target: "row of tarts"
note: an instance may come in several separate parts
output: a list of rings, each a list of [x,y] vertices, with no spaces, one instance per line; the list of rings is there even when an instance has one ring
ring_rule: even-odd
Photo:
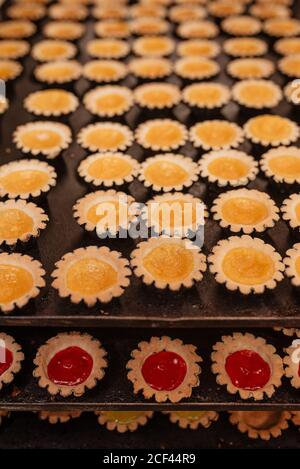
[[[216,376],[217,385],[225,386],[229,394],[238,394],[243,399],[262,400],[266,397],[271,398],[279,386],[284,375],[289,378],[292,386],[296,389],[300,388],[300,339],[294,339],[289,347],[285,349],[285,355],[283,359],[277,354],[274,346],[267,343],[265,339],[249,333],[234,332],[232,335],[222,336],[221,340],[212,346],[211,369]],[[135,395],[141,391],[145,399],[153,398],[157,402],[171,401],[175,403],[192,395],[193,388],[201,387],[200,378],[202,357],[196,353],[197,347],[191,344],[185,344],[179,339],[162,336],[151,338],[148,342],[142,341],[131,353],[131,357],[126,365],[128,379],[132,384]],[[38,379],[38,386],[47,389],[49,394],[67,397],[73,395],[78,397],[96,386],[98,382],[103,379],[108,364],[106,351],[98,340],[88,334],[73,331],[61,333],[49,339],[44,345],[40,346],[35,357],[33,376]],[[20,371],[24,355],[20,345],[9,335],[0,333],[1,342],[0,387],[13,381],[15,374]]]

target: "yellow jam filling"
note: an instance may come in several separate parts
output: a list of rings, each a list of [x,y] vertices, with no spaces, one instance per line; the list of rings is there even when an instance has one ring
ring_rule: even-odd
[[[295,54],[299,54],[300,52],[300,39],[293,38],[292,40],[285,39],[280,48],[284,53],[288,55]]]
[[[157,161],[152,163],[147,166],[144,172],[146,180],[155,185],[162,186],[175,186],[183,184],[187,180],[188,176],[188,172],[181,166],[177,164],[170,161]]]
[[[105,34],[106,35],[110,35],[114,36],[114,35],[118,36],[123,35],[127,35],[128,33],[128,27],[126,23],[125,24],[114,22],[111,23],[103,24],[103,30]]]
[[[180,144],[183,136],[181,128],[177,125],[169,122],[167,123],[160,122],[160,123],[153,125],[149,126],[145,134],[145,141],[151,145],[162,147],[167,147],[171,146],[175,144]]]
[[[134,422],[140,417],[146,414],[145,413],[144,411],[103,411],[100,413],[106,417],[108,421],[114,422],[117,424],[121,424],[125,425]]]
[[[66,285],[69,290],[73,292],[76,292],[84,296],[87,295],[95,295],[100,292],[109,289],[118,283],[118,273],[110,264],[102,260],[95,258],[83,258],[72,263],[69,267],[66,274]]]
[[[38,170],[29,169],[27,170],[20,170],[14,171],[0,178],[0,183],[3,188],[9,193],[13,193],[20,194],[33,192],[40,189],[46,185],[49,180],[49,176],[47,172],[42,171]]]
[[[240,90],[239,96],[244,102],[252,104],[259,105],[262,103],[266,103],[272,101],[274,94],[274,90],[272,87],[262,84],[247,84],[247,86],[242,87]]]
[[[208,56],[211,54],[212,48],[213,47],[208,44],[200,44],[193,43],[191,44],[186,44],[181,48],[182,55],[189,56]]]
[[[222,268],[225,275],[229,279],[237,283],[245,285],[256,285],[265,283],[272,278],[275,271],[275,268],[273,260],[270,256],[257,249],[250,247],[238,247],[230,250],[224,257],[222,264]]]
[[[191,88],[188,93],[188,98],[192,103],[196,103],[204,105],[211,105],[219,103],[220,99],[222,96],[220,89],[212,85],[206,85],[208,86],[195,87]]]
[[[259,64],[251,63],[248,63],[244,64],[236,64],[234,67],[234,72],[241,78],[258,78],[262,76],[263,70],[263,66],[262,68]]]
[[[21,49],[22,51],[22,45],[21,45],[16,42],[5,42],[1,43],[0,41],[0,56],[8,58],[13,56],[19,52]]]
[[[96,160],[89,165],[88,169],[88,173],[91,177],[107,180],[113,179],[124,178],[130,174],[132,170],[132,165],[127,161],[121,158],[113,156],[108,156]]]
[[[254,136],[258,138],[263,141],[266,140],[270,141],[275,140],[283,140],[289,138],[291,134],[291,125],[286,119],[276,115],[268,116],[260,116],[256,118],[250,124],[250,130]]]
[[[185,63],[181,70],[186,74],[190,75],[191,74],[205,75],[208,73],[214,72],[215,68],[213,64],[199,61],[200,62],[196,61],[195,62],[191,62]]]
[[[44,77],[48,80],[63,79],[70,79],[73,77],[74,73],[74,67],[69,65],[68,64],[64,65],[51,64],[44,68],[42,73]]]
[[[48,60],[53,60],[65,54],[67,50],[67,47],[63,45],[59,44],[49,44],[45,45],[42,45],[41,49],[40,50],[40,54],[45,58],[50,59]]]
[[[190,421],[196,421],[204,417],[207,413],[207,411],[176,411],[174,412],[179,418],[183,418],[186,419]]]
[[[151,274],[153,278],[166,282],[172,282],[181,281],[188,277],[192,273],[194,266],[194,261],[192,252],[178,244],[166,242],[157,247],[152,249],[143,259],[144,268]]]
[[[288,72],[292,73],[298,76],[299,74],[300,76],[300,59],[298,58],[299,59],[289,57],[285,64],[284,63],[283,69]]]
[[[32,274],[24,268],[18,266],[7,264],[0,264],[0,304],[8,303],[16,300],[29,293],[33,286],[34,286]]]
[[[43,112],[46,111],[53,111],[51,112],[67,109],[70,103],[70,96],[63,90],[43,90],[45,91],[38,92],[30,98],[31,106],[38,110]]]
[[[153,214],[154,220],[158,216],[159,220],[159,224],[160,228],[165,228],[169,227],[174,228],[174,226],[183,226],[193,224],[196,222],[197,211],[196,210],[196,202],[187,201],[187,200],[178,199],[176,200],[167,200],[163,202],[163,207],[159,205],[158,210],[154,210]]]
[[[253,55],[259,52],[260,52],[260,45],[254,41],[250,40],[242,40],[239,42],[232,43],[231,48],[234,53],[244,55],[246,54],[249,55]]]
[[[268,215],[268,211],[265,204],[254,199],[246,197],[237,197],[229,200],[224,203],[221,210],[222,216],[227,222],[236,224],[249,225],[255,225],[265,220]]]
[[[33,219],[23,211],[18,209],[13,208],[9,208],[0,210],[0,238],[8,240],[18,238],[27,233],[31,233],[34,226]]]
[[[92,224],[96,226],[98,222],[104,218],[110,218],[113,226],[118,227],[120,222],[120,206],[119,202],[112,200],[108,200],[101,202],[99,202],[89,208],[86,215],[88,221]],[[126,209],[125,212],[126,214]]]
[[[23,133],[21,137],[23,147],[31,148],[29,149],[33,150],[49,150],[60,145],[62,141],[62,137],[58,132],[50,130],[44,129],[32,129],[34,130],[29,130]]]
[[[15,76],[15,68],[13,65],[5,64],[0,64],[0,79],[5,80],[7,80]]]
[[[161,38],[148,38],[143,40],[142,44],[142,48],[145,53],[162,53],[166,50],[168,49],[168,42]]]
[[[110,57],[113,56],[117,55],[122,52],[122,45],[118,43],[113,41],[101,42],[96,42],[96,41],[89,44],[88,48],[89,52],[93,54],[93,55],[106,56]]]
[[[127,102],[126,97],[125,97],[120,94],[115,93],[111,92],[113,93],[107,93],[104,95],[97,97],[95,101],[95,105],[98,111],[102,111],[106,112],[109,111],[116,112],[120,111],[126,107]]]
[[[208,166],[208,171],[216,177],[231,180],[239,179],[239,178],[247,176],[249,170],[249,166],[243,161],[239,160],[235,158],[229,157],[223,156],[225,157],[220,157],[213,160]]]
[[[108,150],[113,150],[118,148],[124,144],[125,140],[125,136],[120,130],[111,128],[96,128],[91,130],[90,130],[86,136],[86,143],[89,145],[95,146],[103,151]]]
[[[105,78],[106,79],[114,79],[118,74],[118,68],[111,64],[100,63],[98,64],[93,64],[88,66],[87,71],[87,75],[90,75],[99,79]]]
[[[137,73],[142,75],[143,76],[148,76],[152,77],[164,75],[166,72],[166,66],[162,63],[157,63],[159,62],[154,63],[152,62],[148,63],[142,62],[144,63],[136,64],[134,68],[136,72]]]
[[[173,101],[173,96],[171,92],[167,90],[161,89],[152,90],[154,89],[151,90],[143,91],[142,98],[145,103],[147,103],[158,106],[161,105],[168,105],[172,103]]]
[[[212,147],[218,146],[222,146],[230,144],[235,141],[236,133],[236,129],[229,124],[225,122],[221,123],[222,122],[214,123],[209,121],[200,125],[196,129],[196,134],[199,139],[204,143]]]
[[[276,175],[295,178],[300,177],[300,157],[292,155],[279,155],[273,157],[269,159],[268,164],[272,172]]]

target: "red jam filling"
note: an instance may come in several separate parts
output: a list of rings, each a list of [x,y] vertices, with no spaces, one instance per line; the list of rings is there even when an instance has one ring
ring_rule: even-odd
[[[298,375],[300,378],[300,365],[299,363],[298,371]]]
[[[70,346],[56,353],[49,362],[47,369],[49,379],[55,384],[69,386],[81,384],[88,378],[91,373],[93,365],[93,359],[90,354],[81,348],[76,346]]]
[[[238,388],[249,390],[255,390],[263,388],[266,385],[270,378],[271,374],[270,366],[268,364],[259,354],[252,350],[243,350],[237,351],[227,356],[225,364],[225,369],[231,380],[232,384]]]
[[[0,375],[1,375],[10,368],[11,365],[13,361],[13,355],[11,351],[6,348],[2,347],[0,347]]]
[[[146,358],[142,367],[142,375],[147,384],[154,389],[160,391],[171,391],[177,388],[183,381],[186,375],[187,369],[187,365],[183,358],[176,353],[168,351],[160,351],[162,352],[155,353]]]

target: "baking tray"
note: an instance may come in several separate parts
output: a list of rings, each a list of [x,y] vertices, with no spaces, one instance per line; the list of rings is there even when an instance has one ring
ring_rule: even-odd
[[[157,413],[144,427],[140,427],[136,432],[121,434],[115,431],[109,431],[98,424],[95,416],[90,413],[85,413],[79,418],[63,424],[52,425],[44,421],[40,421],[36,415],[20,412],[14,412],[10,418],[4,420],[0,429],[0,449],[103,449],[107,450],[142,449],[159,449],[163,450],[174,449],[257,449],[261,448],[276,449],[299,448],[299,432],[293,424],[278,438],[273,438],[268,442],[250,439],[245,435],[239,432],[236,427],[230,424],[226,413],[221,413],[218,421],[213,423],[208,429],[200,428],[196,430],[182,429],[168,421],[168,416]]]
[[[100,381],[96,387],[79,398],[72,397],[64,398],[57,396],[51,396],[46,390],[39,387],[36,380],[32,375],[34,357],[39,346],[58,331],[39,328],[4,329],[9,334],[13,335],[18,343],[22,345],[26,358],[21,371],[10,385],[3,388],[0,395],[0,410],[70,410],[121,409],[125,410],[134,409],[162,410],[181,409],[213,409],[218,410],[287,408],[300,410],[300,398],[299,391],[291,387],[289,380],[284,378],[281,386],[270,399],[259,401],[250,400],[244,401],[235,395],[228,394],[225,387],[217,385],[215,378],[210,369],[211,365],[210,355],[214,344],[225,334],[229,333],[227,329],[220,330],[212,329],[202,330],[174,329],[170,335],[170,330],[164,330],[154,331],[158,335],[169,335],[173,338],[181,338],[185,344],[191,343],[197,346],[198,352],[203,359],[202,370],[200,377],[200,386],[194,389],[191,398],[175,403],[156,403],[153,399],[145,400],[141,393],[134,395],[131,382],[127,379],[126,364],[130,357],[131,351],[136,348],[139,342],[143,340],[149,340],[153,334],[152,330],[97,329],[88,330],[90,334],[99,339],[108,354],[108,366],[104,379]],[[280,355],[284,355],[283,349],[292,344],[292,338],[283,336],[283,334],[267,329],[262,329],[258,331],[250,331],[265,338],[267,342],[274,345]]]
[[[93,189],[78,178],[76,170],[80,161],[89,154],[76,143],[75,136],[82,127],[96,120],[82,106],[68,118],[55,119],[71,126],[74,137],[73,145],[52,162],[58,174],[58,185],[46,196],[36,202],[46,210],[50,218],[50,223],[37,241],[14,248],[18,252],[23,252],[40,259],[47,273],[47,285],[38,298],[31,301],[23,310],[16,310],[10,315],[0,315],[0,325],[29,326],[72,326],[89,327],[93,326],[112,327],[189,327],[252,326],[261,327],[278,325],[300,327],[300,293],[293,289],[286,278],[274,291],[257,296],[243,296],[238,293],[232,293],[216,283],[210,274],[206,273],[203,281],[191,289],[175,293],[144,286],[141,281],[133,276],[131,285],[120,299],[114,300],[109,304],[98,304],[92,308],[87,308],[84,304],[72,305],[68,299],[61,299],[51,287],[50,273],[54,270],[54,264],[66,253],[82,246],[106,244],[111,248],[120,250],[127,258],[137,242],[132,240],[100,240],[92,234],[87,233],[73,220],[72,207],[76,200]],[[0,119],[0,155],[1,163],[28,157],[17,150],[12,141],[12,133],[18,125],[35,120],[41,120],[23,110],[23,99],[31,92],[44,87],[34,79],[32,71],[37,63],[29,57],[22,61],[25,71],[7,90],[11,104],[9,110]],[[297,240],[297,235],[291,233],[285,222],[281,221],[260,237],[269,242],[282,254]],[[220,228],[216,222],[209,220],[205,230],[204,252],[207,254],[220,238],[226,238],[229,234]],[[268,182],[260,173],[256,180],[248,186],[267,191],[279,205],[289,193]],[[220,190],[202,181],[194,184],[188,192],[203,198],[209,207]],[[250,117],[235,104],[231,103],[219,114],[242,125]],[[151,191],[145,189],[141,183],[135,181],[128,186],[119,188],[127,191],[139,201],[148,200],[152,195]],[[85,52],[85,43],[94,36],[93,21],[90,17],[87,21],[87,32],[83,39],[78,41],[79,54],[77,59],[84,63],[90,59]],[[196,116],[190,115],[185,105],[180,105],[170,114],[189,126],[204,116],[200,113]],[[125,122],[132,128],[147,118],[147,113],[135,107],[125,117]],[[66,86],[80,97],[94,85],[83,78],[73,84]],[[127,152],[141,161],[150,155],[135,143]],[[283,102],[273,111],[296,119],[295,113],[287,102]],[[195,150],[190,143],[179,151],[197,160],[201,152]],[[133,87],[140,82],[131,75],[120,83]],[[230,85],[234,82],[223,71],[216,80]],[[240,148],[258,156],[258,150],[248,142]],[[217,58],[223,70],[230,58],[223,54]],[[184,86],[183,81],[172,75],[168,81]],[[279,85],[284,83],[283,77],[276,73],[274,79]],[[43,36],[39,33],[30,40],[31,44],[38,42]],[[4,20],[6,7],[11,2],[7,2],[1,9]],[[41,27],[46,23],[44,19],[38,23]],[[223,41],[225,36],[220,36],[219,41]],[[276,57],[272,54],[268,54],[271,59]],[[294,192],[295,186],[288,191]]]

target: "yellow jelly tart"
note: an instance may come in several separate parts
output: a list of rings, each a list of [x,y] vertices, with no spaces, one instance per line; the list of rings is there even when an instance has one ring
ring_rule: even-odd
[[[300,195],[295,193],[296,194],[291,194],[289,197],[284,200],[281,207],[282,217],[284,220],[288,221],[290,227],[293,228],[300,228]]]
[[[20,63],[17,62],[12,60],[6,60],[2,59],[1,61],[0,59],[0,79],[4,81],[13,80],[19,76],[22,72],[23,68]]]
[[[127,69],[126,65],[119,61],[111,60],[93,60],[86,63],[83,68],[83,76],[89,80],[97,82],[102,82],[106,83],[118,81],[125,77],[127,73]]]
[[[117,19],[108,20],[100,21],[95,24],[95,31],[96,35],[105,38],[124,38],[128,37],[130,33],[129,24],[125,21]]]
[[[10,39],[12,40],[0,40],[0,58],[3,59],[12,59],[10,60],[21,58],[27,55],[30,49],[30,45],[27,41],[19,40],[14,40]]]
[[[252,233],[253,231],[262,232],[269,228],[273,227],[279,219],[278,210],[274,202],[267,193],[261,192],[257,190],[238,189],[223,193],[218,198],[214,200],[211,210],[213,214],[213,218],[218,221],[222,228],[228,228],[233,232],[241,232],[248,234]]]
[[[191,80],[200,80],[209,78],[219,74],[220,68],[217,62],[205,57],[192,57],[185,57],[177,60],[174,65],[174,69],[176,73],[180,77],[185,78]]]
[[[131,131],[127,126],[112,122],[98,122],[100,123],[92,124],[83,128],[78,135],[78,143],[91,151],[98,151],[102,152],[124,150],[132,144],[133,140],[133,135]]]
[[[271,245],[267,244],[259,238],[252,238],[246,234],[240,237],[234,236],[220,242],[213,248],[212,253],[209,257],[210,269],[218,283],[225,284],[226,288],[233,291],[238,290],[244,294],[248,294],[252,293],[259,294],[263,293],[266,289],[274,289],[279,281],[283,280],[283,273],[284,267],[281,257]]]
[[[30,197],[36,197],[40,196],[42,192],[48,192],[52,186],[55,186],[57,176],[53,167],[44,162],[36,160],[19,160],[0,166],[0,194],[3,198],[6,194],[9,198],[18,198],[27,199]]]
[[[224,18],[229,16],[238,15],[243,13],[245,8],[242,2],[232,2],[229,0],[214,0],[210,2],[209,3],[207,7],[209,13],[213,16],[217,18]]]
[[[260,20],[250,16],[240,16],[232,16],[222,21],[222,29],[227,33],[231,35],[238,36],[250,36],[258,34],[261,30],[262,26]]]
[[[34,155],[42,154],[46,156],[47,158],[52,159],[56,157],[64,150],[69,147],[72,140],[72,135],[69,127],[60,123],[49,121],[42,121],[38,122],[34,122],[19,126],[15,131],[13,135],[13,139],[17,147],[25,153],[30,153]]]
[[[151,80],[161,79],[170,75],[172,71],[172,64],[170,60],[159,58],[139,58],[137,59],[133,59],[129,62],[128,66],[131,73],[140,78],[147,79],[153,79]]]
[[[102,117],[108,117],[119,116],[129,111],[133,104],[133,94],[129,88],[120,86],[108,86],[101,86],[94,88],[85,95],[83,99],[83,102],[87,110],[93,114]]]
[[[62,4],[54,4],[49,7],[48,12],[49,17],[55,20],[64,20],[79,21],[83,20],[87,17],[88,13],[88,9],[83,5],[76,5],[75,9],[72,5]]]
[[[143,107],[150,109],[159,109],[170,108],[176,105],[180,102],[181,96],[180,90],[177,86],[170,83],[161,83],[158,82],[154,83],[144,84],[134,89],[134,98],[136,103]]]
[[[244,58],[242,59],[237,59],[229,62],[227,69],[228,74],[237,79],[243,80],[244,79],[255,79],[266,78],[274,73],[275,69],[273,62],[267,59],[259,58]]]
[[[229,102],[231,95],[229,88],[225,85],[219,83],[209,82],[203,82],[201,83],[195,83],[184,88],[182,92],[183,101],[190,106],[200,108],[206,108],[208,109],[219,108],[225,105]]]
[[[46,37],[53,39],[57,39],[71,41],[76,40],[83,36],[85,30],[85,26],[79,22],[67,21],[53,21],[48,23],[43,27],[43,32]]]
[[[276,37],[290,37],[299,35],[300,31],[300,20],[293,18],[273,18],[265,21],[264,26],[264,32],[271,36]]]
[[[273,410],[271,411],[234,411],[230,413],[230,417],[229,419],[232,424],[237,426],[238,430],[242,433],[246,433],[249,438],[254,439],[261,439],[267,441],[273,438],[277,438],[282,435],[282,431],[288,428],[289,422],[291,416],[290,412],[282,410]]]
[[[139,165],[138,161],[128,155],[121,153],[99,153],[90,156],[82,161],[79,166],[78,171],[81,177],[83,177],[86,182],[93,183],[93,185],[98,186],[102,185],[108,187],[115,185],[123,185],[121,184],[132,182],[137,175],[139,169]]]
[[[278,62],[278,69],[284,74],[290,77],[296,78],[300,78],[300,53],[298,54],[294,54],[288,55],[284,57],[280,60]]]
[[[296,123],[289,119],[280,115],[264,114],[249,119],[244,126],[244,130],[246,137],[252,141],[252,142],[260,144],[264,146],[272,146],[287,145],[297,140],[299,135],[299,128]]]
[[[190,21],[202,19],[206,16],[206,12],[204,8],[201,6],[195,6],[187,4],[188,5],[181,5],[173,6],[169,11],[169,18],[174,22],[179,23],[183,23],[187,21]]]
[[[96,58],[109,59],[119,59],[124,57],[129,54],[130,47],[128,43],[122,40],[116,39],[111,39],[105,38],[107,39],[95,39],[88,42],[86,46],[86,50],[89,55]]]
[[[24,106],[26,110],[36,115],[41,116],[55,116],[66,115],[71,113],[75,111],[79,105],[79,101],[77,97],[72,93],[61,89],[48,89],[44,90],[38,91],[32,93],[28,95],[24,101]]]
[[[65,60],[73,58],[76,55],[77,51],[76,47],[71,43],[66,41],[55,39],[57,40],[44,40],[37,43],[32,49],[32,55],[34,59],[43,62],[47,62],[57,60]]]
[[[52,274],[54,280],[52,284],[62,298],[70,297],[72,303],[78,303],[83,300],[88,307],[92,307],[99,301],[103,303],[109,302],[115,297],[119,297],[124,293],[124,289],[129,285],[129,277],[131,273],[127,259],[121,257],[120,253],[116,251],[112,251],[106,247],[90,246],[86,248],[80,248],[63,256],[61,260],[56,263],[56,268]]]
[[[300,38],[298,37],[293,37],[289,38],[283,38],[276,41],[274,45],[274,48],[276,52],[282,55],[300,54]]]
[[[300,149],[296,147],[287,147],[281,146],[278,148],[272,149],[262,155],[260,163],[262,171],[269,177],[273,178],[275,182],[291,184],[300,182]]]
[[[295,286],[299,287],[300,285],[300,243],[295,243],[293,247],[286,252],[286,256],[284,260],[285,266],[286,266],[285,273],[291,280],[291,283]],[[300,386],[300,378],[299,380],[299,388]]]
[[[0,23],[0,38],[7,39],[21,39],[30,37],[34,35],[37,29],[34,23],[25,20],[21,20],[17,21],[12,20],[10,21],[5,21]]]
[[[166,412],[169,414],[169,418],[172,423],[176,423],[180,428],[186,429],[188,428],[194,430],[198,429],[201,426],[205,428],[209,428],[213,422],[217,421],[219,416],[218,412],[212,411],[208,411],[204,410],[200,411],[192,410],[179,410],[175,411]]]
[[[272,18],[286,18],[290,16],[291,12],[289,8],[288,8],[284,5],[274,4],[270,2],[270,4],[267,3],[263,4],[255,4],[250,7],[249,11],[252,15],[261,19],[264,20]]]
[[[43,82],[50,84],[55,84],[53,83],[62,84],[67,83],[79,79],[81,75],[82,71],[81,65],[77,61],[71,60],[58,60],[56,61],[48,62],[44,64],[38,66],[35,70],[35,76],[38,81]]]
[[[267,51],[268,47],[266,42],[258,38],[250,37],[242,37],[238,38],[232,38],[224,41],[223,47],[226,54],[236,57],[249,57],[260,56],[264,55]]]
[[[136,39],[133,43],[132,48],[135,54],[146,57],[161,57],[169,55],[173,52],[175,46],[173,41],[169,37],[165,36],[146,36]]]
[[[120,433],[124,433],[128,431],[132,432],[137,430],[139,426],[144,426],[153,415],[153,411],[103,411],[95,412],[98,417],[98,423],[105,426],[110,431],[116,430]]]
[[[214,38],[218,35],[219,31],[218,26],[214,22],[206,20],[194,20],[192,21],[187,21],[179,25],[177,32],[178,36],[184,39],[209,39]]]
[[[130,30],[132,34],[143,36],[148,35],[155,35],[164,34],[168,33],[169,29],[169,23],[163,19],[148,17],[142,17],[132,20],[130,23]]]
[[[220,47],[218,43],[214,41],[207,39],[192,39],[179,42],[177,48],[177,54],[182,57],[201,56],[201,57],[212,58],[216,57],[220,52]]]
[[[266,108],[272,108],[278,105],[282,98],[282,93],[280,87],[270,80],[256,79],[249,79],[240,81],[233,86],[232,91],[233,99],[239,104],[249,108],[259,109]]]
[[[215,150],[226,149],[238,147],[244,138],[242,129],[236,124],[232,122],[224,120],[206,120],[208,121],[203,121],[196,124],[190,129],[190,139],[193,143],[195,147],[201,147],[206,150],[212,149]]]
[[[0,310],[5,313],[9,313],[16,307],[21,308],[27,304],[29,300],[38,296],[40,289],[45,286],[45,282],[43,278],[45,272],[40,263],[27,255],[0,253]]]
[[[154,151],[167,151],[176,149],[183,145],[187,139],[187,131],[184,125],[177,121],[169,119],[153,119],[140,124],[136,131],[136,140],[143,148],[150,149]]]
[[[7,8],[7,13],[8,17],[13,19],[28,20],[36,21],[42,19],[46,14],[46,9],[43,5],[39,4],[32,3],[28,3],[20,4],[16,3]]]

